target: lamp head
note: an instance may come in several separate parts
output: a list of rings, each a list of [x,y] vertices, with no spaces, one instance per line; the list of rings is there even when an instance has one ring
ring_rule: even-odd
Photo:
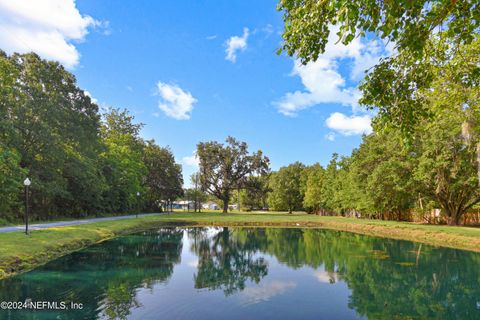
[[[24,181],[23,183],[25,187],[26,185],[27,187],[31,185],[31,180],[27,177]]]

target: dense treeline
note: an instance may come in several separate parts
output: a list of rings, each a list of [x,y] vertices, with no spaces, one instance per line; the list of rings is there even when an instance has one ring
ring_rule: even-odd
[[[44,219],[54,216],[80,216],[103,213],[122,213],[133,209],[160,210],[161,200],[174,199],[182,193],[181,167],[176,162],[170,149],[160,147],[153,141],[144,141],[139,135],[142,125],[134,122],[134,118],[128,112],[114,109],[103,115],[99,111],[98,107],[85,92],[77,86],[75,77],[56,62],[42,60],[35,53],[8,56],[0,51],[0,219],[12,221],[20,219],[23,202],[23,181],[27,176],[32,180],[31,191],[31,210],[37,218]]]
[[[476,147],[466,142],[462,134],[462,124],[465,120],[463,114],[444,111],[434,116],[435,122],[423,123],[417,131],[418,137],[411,146],[405,146],[400,133],[394,130],[386,131],[377,130],[364,138],[359,148],[355,149],[350,156],[340,158],[335,154],[325,168],[318,164],[307,167],[299,163],[294,163],[273,173],[269,180],[272,191],[269,197],[269,203],[272,208],[278,210],[305,210],[319,214],[360,216],[369,218],[403,220],[412,220],[415,213],[420,218],[431,219],[431,209],[442,208],[442,213],[449,224],[458,224],[464,214],[480,201],[476,163],[477,159]]]

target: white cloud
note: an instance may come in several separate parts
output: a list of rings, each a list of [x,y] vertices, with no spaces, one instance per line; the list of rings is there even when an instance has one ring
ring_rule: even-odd
[[[173,84],[167,84],[159,81],[157,84],[158,92],[159,97],[160,95],[159,107],[166,115],[172,118],[179,120],[186,120],[190,119],[190,114],[193,109],[194,105],[197,101],[191,94],[191,93],[182,89],[178,86]]]
[[[247,40],[249,35],[249,31],[248,27],[243,29],[243,34],[241,37],[237,36],[233,36],[229,38],[226,42],[226,55],[225,59],[230,61],[234,63],[236,62],[237,54],[238,51],[244,51],[247,47]]]
[[[287,116],[295,116],[299,111],[319,104],[330,103],[339,104],[349,106],[355,109],[358,105],[358,100],[361,96],[359,91],[355,85],[348,85],[346,76],[342,75],[339,69],[340,62],[342,65],[342,73],[345,73],[345,68],[350,67],[350,71],[348,75],[348,79],[356,82],[362,78],[364,70],[368,69],[377,63],[382,56],[382,52],[383,48],[380,42],[374,41],[362,42],[361,38],[355,38],[349,45],[335,44],[337,41],[335,28],[332,28],[326,48],[325,53],[319,57],[316,61],[303,65],[297,60],[294,61],[294,65],[291,76],[299,76],[305,89],[286,93],[282,98],[274,103],[279,112]]]
[[[206,39],[207,40],[213,40],[217,38],[217,35],[209,35],[211,36],[207,36]]]
[[[199,166],[199,159],[195,151],[194,152],[193,150],[192,155],[183,157],[182,160],[182,162],[186,165],[191,167],[198,168]]]
[[[249,303],[253,304],[258,303],[269,300],[273,297],[284,293],[287,291],[296,287],[296,283],[291,281],[285,281],[275,280],[270,282],[263,282],[260,286],[256,287],[247,287],[242,291],[242,295],[246,298]]]
[[[322,103],[339,103],[343,105],[355,105],[355,88],[344,88],[345,81],[342,77],[336,70],[335,62],[324,59],[318,59],[317,61],[304,65],[296,61],[294,67],[293,74],[299,76],[306,91],[297,91],[288,93],[279,101],[275,103],[279,111],[286,116],[295,116],[298,111]]]
[[[83,41],[88,33],[90,27],[108,27],[108,22],[100,22],[87,15],[82,15],[76,7],[74,0],[24,0],[18,1],[0,0],[0,47],[8,53],[18,52],[23,53],[34,51],[42,57],[58,61],[70,69],[74,68],[79,62],[80,55],[73,43]]]
[[[365,134],[368,134],[372,132],[371,122],[371,118],[369,115],[359,116],[347,116],[339,112],[335,112],[329,116],[326,121],[326,126],[331,129],[336,131],[346,136]]]
[[[325,139],[329,141],[335,141],[336,136],[334,132],[329,132],[329,133],[325,135]]]

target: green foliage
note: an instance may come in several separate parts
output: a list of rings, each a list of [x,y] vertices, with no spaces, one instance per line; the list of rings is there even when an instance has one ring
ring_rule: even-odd
[[[261,150],[254,153],[250,154],[246,143],[237,141],[234,137],[228,137],[225,145],[215,141],[207,142],[202,142],[197,145],[197,152],[200,162],[200,182],[204,191],[216,197],[223,202],[223,211],[227,212],[232,190],[243,189],[249,176],[266,174],[269,170],[269,159],[263,155]]]
[[[368,33],[393,42],[397,48],[392,56],[381,60],[367,75],[361,86],[362,93],[361,104],[379,111],[374,121],[375,133],[365,138],[360,148],[349,157],[342,160],[343,164],[331,163],[325,173],[324,190],[316,196],[323,195],[325,208],[341,214],[352,210],[368,216],[385,218],[385,213],[401,219],[422,199],[430,206],[441,207],[450,224],[457,224],[464,213],[479,202],[478,193],[480,170],[479,100],[480,94],[480,39],[478,35],[480,24],[480,7],[477,1],[444,1],[356,2],[340,0],[318,1],[280,0],[278,8],[284,12],[284,44],[280,50],[296,56],[304,63],[316,60],[324,51],[332,29],[336,28],[339,41],[347,45],[357,36],[366,37]]]
[[[252,176],[248,178],[245,184],[244,189],[242,189],[240,194],[241,202],[241,208],[248,210],[261,209],[268,207],[267,198],[268,198],[268,194],[271,190],[269,186],[269,175],[264,175],[260,176]]]
[[[325,175],[325,171],[320,164],[315,164],[309,168],[307,175],[306,184],[306,188],[304,197],[303,201],[303,205],[307,210],[315,213],[319,213],[325,206],[325,201],[324,196],[322,193],[322,189],[324,186]]]
[[[3,149],[0,143],[0,218],[1,216],[8,218],[8,213],[12,211],[17,210],[20,205],[19,200],[19,194],[23,188],[22,179],[28,171],[20,167],[20,157],[16,151]]]
[[[102,130],[102,137],[105,143],[106,149],[102,155],[104,166],[103,170],[106,181],[109,187],[104,194],[104,201],[109,211],[118,212],[125,212],[136,207],[136,192],[145,193],[142,183],[143,178],[147,172],[143,159],[142,141],[137,136],[142,125],[132,124],[133,118],[125,111],[113,110],[105,116],[105,120]]]
[[[143,162],[146,167],[147,173],[144,179],[144,186],[146,189],[147,195],[145,200],[146,202],[146,210],[157,211],[161,208],[160,200],[168,201],[168,199],[175,199],[183,194],[183,181],[181,165],[176,163],[172,151],[168,148],[159,147],[153,140],[146,142],[143,149]]]
[[[286,167],[282,167],[279,171],[272,174],[270,178],[269,184],[272,191],[268,198],[268,202],[271,208],[275,210],[288,210],[290,213],[295,210],[301,210],[303,207],[303,201],[304,195],[302,185],[302,174],[306,167],[298,161]]]
[[[436,1],[426,0],[404,1],[365,1],[331,0],[322,1],[310,0],[279,0],[278,9],[282,11],[285,24],[283,36],[284,42],[279,52],[285,51],[291,56],[298,56],[304,64],[318,58],[325,50],[331,31],[335,30],[338,40],[344,44],[348,44],[358,36],[364,36],[368,33],[372,33],[381,38],[395,43],[399,51],[411,51],[417,56],[422,55],[424,48],[432,33],[440,28],[446,31],[446,35],[456,44],[470,43],[480,26],[480,7],[477,1],[462,0],[456,1],[444,0]]]
[[[137,191],[144,195],[159,178],[155,170],[169,172],[163,179],[168,180],[167,191],[169,195],[181,192],[181,167],[176,164],[170,151],[159,148],[152,142],[146,143],[138,136],[142,125],[134,123],[134,118],[125,111],[113,110],[105,115],[103,123],[97,106],[84,91],[77,86],[75,77],[56,62],[42,60],[34,53],[8,56],[0,51],[0,214],[9,220],[18,220],[22,210],[18,203],[22,190],[21,184],[27,174],[32,181],[31,190],[31,206],[34,217],[44,219],[54,216],[79,216],[104,212],[118,213],[138,207]],[[143,184],[148,179],[148,185]]]
[[[414,172],[415,180],[419,185],[426,200],[435,201],[443,210],[450,224],[457,225],[464,213],[480,201],[480,193],[478,189],[477,161],[478,153],[476,145],[465,141],[462,131],[462,124],[465,120],[465,115],[462,113],[445,110],[438,114],[436,121],[432,123],[423,123],[422,129],[418,134],[422,142],[419,148],[418,166]],[[480,119],[479,109],[474,119]]]
[[[387,133],[375,133],[369,136],[365,137],[362,144],[358,150],[354,152],[351,158],[351,176],[358,191],[363,190],[359,195],[356,209],[365,213],[380,215],[389,214],[391,218],[401,220],[405,215],[413,206],[415,199],[415,184],[411,177],[413,168],[416,161],[401,145],[401,140],[399,135],[392,131]]]

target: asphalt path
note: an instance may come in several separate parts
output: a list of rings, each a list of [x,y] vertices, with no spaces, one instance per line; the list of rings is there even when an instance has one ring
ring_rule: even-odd
[[[81,220],[62,221],[49,223],[33,224],[29,225],[29,230],[40,230],[55,227],[78,225],[106,221],[111,221],[127,219],[136,218],[136,215],[128,215],[124,216],[118,216],[98,218],[80,219]],[[0,229],[0,233],[15,232],[21,231],[24,232],[25,230],[25,225],[21,225],[17,226],[1,227]],[[157,215],[168,214],[166,211],[161,213],[138,214],[138,217]]]

